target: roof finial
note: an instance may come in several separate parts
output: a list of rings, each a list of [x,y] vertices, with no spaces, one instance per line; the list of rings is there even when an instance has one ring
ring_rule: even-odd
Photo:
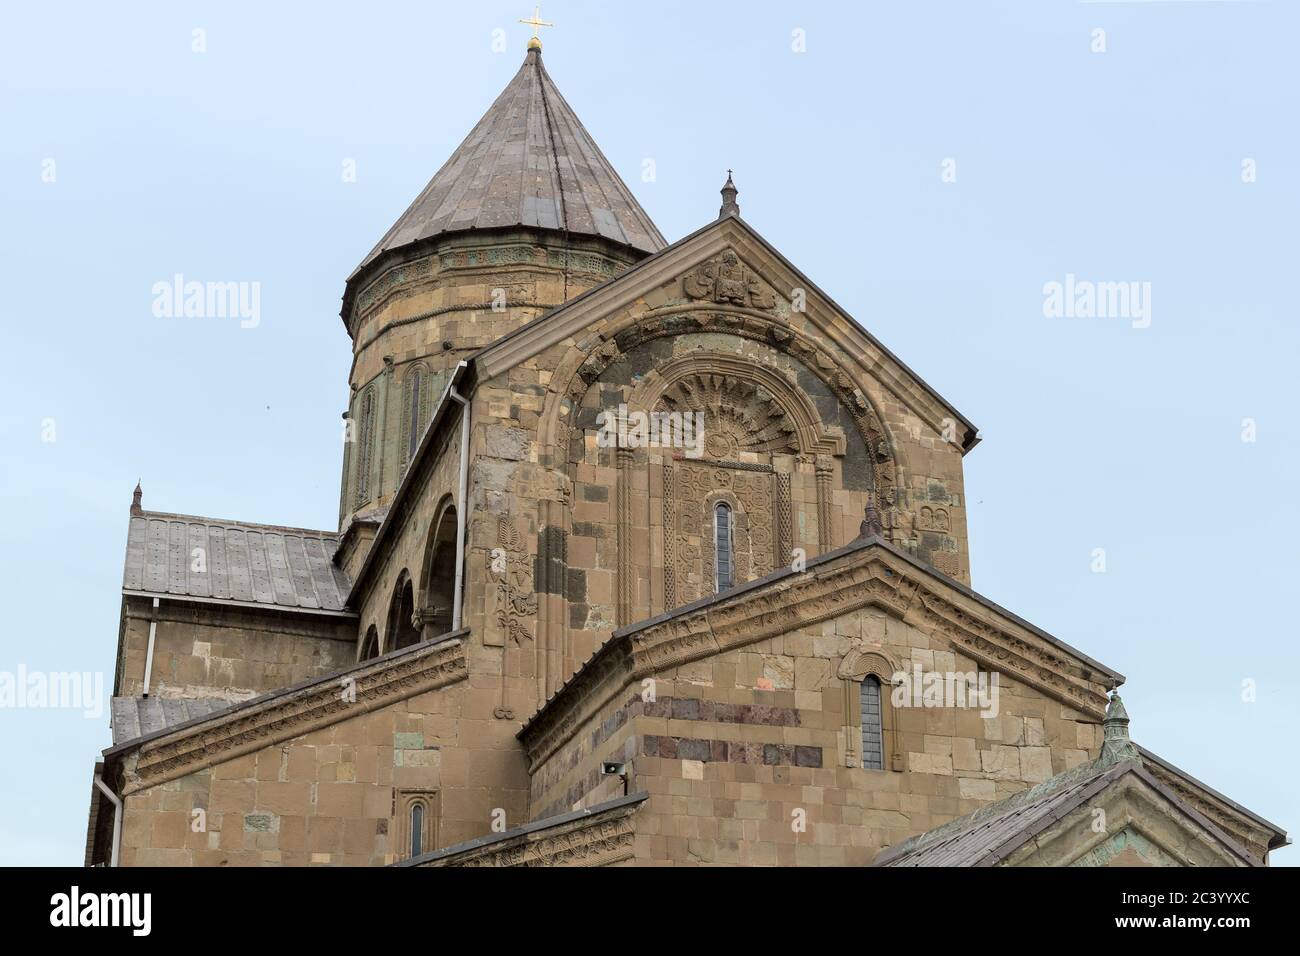
[[[532,26],[534,30],[532,38],[528,42],[528,50],[541,52],[542,44],[537,32],[540,27],[553,27],[554,24],[540,19],[540,5],[537,5],[533,17],[526,19],[521,18],[518,22]]]
[[[143,514],[142,503],[142,490],[139,478],[137,484],[134,490],[132,502],[130,510],[131,515],[135,516]]]
[[[1131,759],[1140,759],[1140,755],[1129,736],[1128,726],[1130,721],[1118,692],[1112,692],[1103,723],[1103,742],[1100,759],[1104,763],[1116,763]]]
[[[728,216],[740,217],[740,208],[736,200],[738,192],[732,179],[732,169],[727,170],[727,180],[721,190],[723,201],[718,218],[722,219]]]

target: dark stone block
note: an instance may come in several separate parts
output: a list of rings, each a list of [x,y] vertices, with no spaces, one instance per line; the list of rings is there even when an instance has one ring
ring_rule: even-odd
[[[689,760],[709,761],[712,753],[710,741],[688,738],[678,740],[677,749],[678,759]]]
[[[655,757],[659,756],[659,736],[645,736],[642,740],[642,746],[641,751],[643,755]]]
[[[794,765],[802,767],[822,768],[823,749],[817,747],[796,745],[794,749]]]
[[[673,719],[694,720],[699,719],[699,700],[690,698],[676,698],[672,700],[671,715]]]
[[[780,750],[778,746],[773,744],[763,744],[762,763],[766,765],[778,765],[781,761]]]
[[[586,603],[586,573],[583,569],[565,568],[565,594],[569,601]]]
[[[677,759],[677,739],[672,737],[659,737],[659,756],[668,759]]]
[[[667,337],[653,339],[643,343],[625,354],[619,362],[606,371],[605,378],[612,383],[623,385],[629,385],[652,370],[661,366],[671,359],[674,343],[672,339]],[[616,344],[621,339],[630,345],[634,340],[631,335],[624,334],[615,338]]]
[[[710,742],[711,752],[710,759],[714,762],[729,762],[729,747],[728,742],[724,741],[715,740]]]
[[[563,585],[564,557],[567,547],[566,534],[561,527],[549,526],[540,530],[538,555],[534,559],[535,579],[539,593],[561,594]]]
[[[569,623],[570,627],[581,630],[585,629],[590,607],[584,603],[571,603],[569,606]]]
[[[609,490],[606,486],[596,485],[582,485],[582,495],[584,500],[591,501],[607,502],[609,498]]]

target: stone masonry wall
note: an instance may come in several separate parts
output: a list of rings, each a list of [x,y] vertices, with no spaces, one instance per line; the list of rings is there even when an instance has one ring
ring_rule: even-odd
[[[157,697],[214,697],[236,702],[339,670],[355,661],[355,624],[354,620],[195,604],[184,605],[164,599],[155,613],[148,598],[125,597],[120,668],[114,692],[116,696],[138,696],[142,693],[151,615],[157,614],[150,694]]]
[[[516,826],[525,821],[526,777],[518,748],[506,752],[477,732],[492,719],[469,682],[460,682],[212,766],[207,769],[126,795],[121,865],[381,865],[405,856],[405,820],[400,810],[402,797],[417,792],[432,802],[435,833],[424,844],[425,851],[490,834],[493,826]]]
[[[631,791],[649,791],[650,799],[637,816],[637,861],[644,864],[864,865],[883,847],[1032,785],[1095,756],[1100,745],[1100,724],[1034,689],[1000,675],[996,715],[985,717],[974,707],[896,707],[892,712],[901,769],[870,770],[846,765],[848,735],[861,733],[844,706],[857,707],[857,683],[848,696],[836,669],[846,653],[863,646],[890,658],[904,671],[918,665],[926,672],[977,672],[977,665],[914,627],[872,609],[665,671],[652,680],[654,700],[645,700],[645,685],[630,685],[532,771],[534,818],[604,801],[617,794],[594,774],[601,759],[631,759]]]

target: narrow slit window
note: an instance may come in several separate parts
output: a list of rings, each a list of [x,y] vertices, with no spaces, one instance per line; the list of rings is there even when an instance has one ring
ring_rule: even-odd
[[[356,500],[358,504],[364,503],[368,497],[371,462],[371,446],[373,438],[374,398],[373,389],[368,389],[362,398],[361,421],[357,439],[360,445],[358,460],[356,491]]]
[[[883,754],[883,739],[881,702],[881,683],[875,675],[867,675],[861,683],[862,765],[866,769],[884,769]]]
[[[720,502],[715,508],[715,543],[716,592],[720,593],[731,588],[733,583],[732,511],[729,505]]]
[[[417,802],[412,804],[410,812],[410,854],[412,858],[422,854],[424,809],[421,803]]]
[[[409,428],[407,456],[408,462],[413,458],[422,434],[422,424],[421,415],[423,380],[423,370],[417,369],[411,373],[408,414]]]

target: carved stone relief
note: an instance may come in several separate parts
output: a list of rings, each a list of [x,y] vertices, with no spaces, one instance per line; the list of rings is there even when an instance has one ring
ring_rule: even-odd
[[[530,622],[536,617],[538,599],[533,587],[533,561],[523,553],[523,539],[513,521],[504,515],[499,515],[497,522],[497,546],[489,552],[489,577],[494,583],[492,620],[495,626],[495,642],[485,635],[485,644],[504,645],[508,643],[518,646],[533,637]]]
[[[773,310],[776,305],[775,294],[760,280],[756,274],[742,263],[734,250],[728,249],[719,255],[699,265],[683,279],[683,290],[689,298],[764,310]]]

